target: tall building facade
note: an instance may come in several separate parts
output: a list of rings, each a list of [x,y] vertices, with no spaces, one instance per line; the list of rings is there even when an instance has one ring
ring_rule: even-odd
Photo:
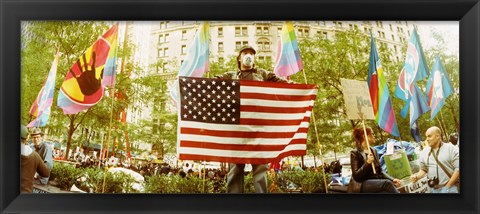
[[[269,59],[275,62],[275,57],[277,53],[283,21],[210,21],[210,60],[225,61],[237,55],[238,51],[242,46],[249,45],[254,47],[257,51],[256,60],[265,60]],[[357,29],[361,32],[368,34],[372,33],[378,43],[385,45],[394,53],[395,58],[390,60],[403,61],[401,50],[401,46],[406,43],[413,28],[413,23],[406,21],[297,21],[293,22],[296,35],[298,40],[310,37],[321,36],[328,38],[332,38],[336,32]],[[184,60],[190,43],[192,43],[195,33],[202,22],[200,21],[160,21],[151,23],[151,28],[149,56],[148,60],[151,64],[158,63],[154,69],[150,69],[148,73],[176,73]]]

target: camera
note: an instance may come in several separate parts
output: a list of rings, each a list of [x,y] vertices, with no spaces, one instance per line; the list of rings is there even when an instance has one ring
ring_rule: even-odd
[[[433,178],[429,178],[428,181],[428,186],[432,188],[437,185],[439,184],[439,180],[435,175]]]

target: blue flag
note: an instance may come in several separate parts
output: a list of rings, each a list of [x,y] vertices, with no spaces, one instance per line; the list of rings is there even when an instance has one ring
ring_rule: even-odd
[[[440,58],[437,56],[429,78],[427,84],[426,89],[426,93],[428,97],[428,104],[431,109],[431,119],[433,119],[443,106],[445,101],[447,97],[453,93],[453,90],[447,74],[444,67],[440,61]]]
[[[405,105],[399,114],[405,119],[408,109],[410,109],[410,127],[412,131],[412,135],[418,143],[418,136],[414,135],[414,133],[419,133],[416,123],[418,118],[429,110],[429,107],[424,94],[423,94],[415,83],[426,78],[429,70],[425,58],[419,38],[415,28],[410,38],[407,49],[405,61],[398,80],[395,92],[395,96],[405,101]]]

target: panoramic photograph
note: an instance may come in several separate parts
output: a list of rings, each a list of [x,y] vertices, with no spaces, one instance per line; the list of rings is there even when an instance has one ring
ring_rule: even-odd
[[[21,21],[21,72],[20,193],[55,193],[100,194],[104,193],[191,194],[265,193],[270,194],[355,194],[361,193],[392,194],[411,194],[460,193],[460,137],[459,21],[384,21],[380,20],[362,21],[259,21],[171,20],[149,21]]]

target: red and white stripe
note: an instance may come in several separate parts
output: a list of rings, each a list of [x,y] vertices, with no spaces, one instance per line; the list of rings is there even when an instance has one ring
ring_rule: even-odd
[[[187,121],[183,121],[179,117],[178,154],[180,160],[196,160],[241,163],[261,164],[270,162],[277,158],[289,156],[306,155],[306,142],[311,112],[317,93],[317,85],[293,84],[254,81],[246,81],[240,80],[240,86],[240,124],[217,124]]]

